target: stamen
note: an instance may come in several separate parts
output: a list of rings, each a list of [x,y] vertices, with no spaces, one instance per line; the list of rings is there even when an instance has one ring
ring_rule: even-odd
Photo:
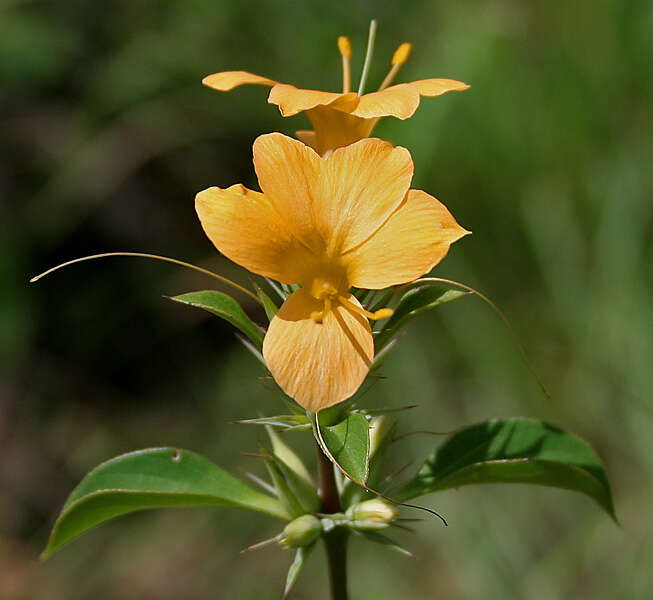
[[[370,23],[367,48],[363,69],[357,95],[361,96],[363,93],[368,75],[373,53],[377,24],[376,20],[374,18]]]
[[[315,311],[311,312],[310,316],[313,321],[317,324],[322,324],[325,316],[331,309],[331,298],[328,296],[324,298],[324,309],[321,311]]]
[[[352,302],[348,299],[342,296],[338,296],[338,301],[348,309],[369,319],[376,320],[386,319],[394,314],[394,310],[389,308],[382,308],[374,312],[368,311]]]
[[[392,58],[392,64],[400,66],[404,64],[407,60],[410,54],[412,47],[410,43],[404,42],[397,49],[394,54]]]
[[[378,91],[381,91],[385,89],[391,84],[402,65],[407,61],[412,47],[410,43],[405,42],[399,46],[393,55],[391,63],[392,67],[380,86]]]
[[[338,47],[342,57],[343,79],[343,93],[349,93],[351,89],[350,59],[352,54],[350,40],[345,36],[340,36],[337,41]]]

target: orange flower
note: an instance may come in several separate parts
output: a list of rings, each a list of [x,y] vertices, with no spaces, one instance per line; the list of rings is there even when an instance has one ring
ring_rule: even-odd
[[[389,308],[369,313],[350,292],[350,288],[380,289],[414,280],[430,270],[446,255],[449,245],[467,233],[440,202],[423,191],[409,189],[413,173],[413,163],[409,151],[377,139],[366,139],[336,150],[325,159],[300,142],[276,132],[258,137],[253,146],[254,165],[262,192],[252,191],[239,184],[223,189],[212,187],[197,194],[196,209],[205,233],[221,253],[250,271],[286,283],[302,286],[286,300],[270,324],[263,343],[263,356],[277,384],[303,407],[314,412],[340,402],[354,394],[368,373],[375,352],[369,319],[383,319],[393,314]]]
[[[251,84],[271,86],[268,102],[277,105],[285,118],[305,111],[313,126],[313,130],[296,132],[297,137],[322,155],[331,150],[370,136],[376,124],[382,117],[391,116],[404,120],[412,116],[418,108],[422,96],[433,97],[452,91],[461,91],[470,87],[465,83],[450,79],[425,79],[388,87],[401,66],[407,60],[411,47],[408,43],[402,44],[393,55],[391,69],[378,91],[366,94],[350,92],[349,60],[351,55],[349,40],[341,36],[337,42],[343,61],[343,93],[301,89],[244,71],[231,71],[215,73],[203,79],[203,84],[219,91],[229,91],[240,85]]]

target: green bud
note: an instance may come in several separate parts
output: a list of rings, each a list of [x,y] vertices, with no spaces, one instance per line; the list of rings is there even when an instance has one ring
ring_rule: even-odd
[[[279,540],[279,544],[283,547],[287,549],[303,547],[310,545],[319,537],[322,531],[322,527],[319,519],[310,514],[305,514],[288,523],[284,529]]]
[[[353,505],[347,509],[346,514],[350,521],[353,528],[361,530],[373,530],[387,528],[397,515],[397,511],[390,505],[379,499],[374,499]]]

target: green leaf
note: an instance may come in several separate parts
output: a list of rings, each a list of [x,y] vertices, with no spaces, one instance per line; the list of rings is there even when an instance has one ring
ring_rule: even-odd
[[[299,516],[303,514],[317,512],[321,509],[321,501],[311,477],[302,461],[288,445],[280,438],[279,434],[270,427],[265,427],[271,439],[274,451],[270,455],[266,449],[262,449],[262,454],[274,464],[268,466],[280,498],[285,502],[289,512],[294,516]]]
[[[169,299],[184,304],[205,310],[215,315],[224,319],[240,330],[244,334],[256,345],[259,350],[261,349],[264,336],[264,331],[253,321],[249,318],[237,301],[230,296],[221,292],[213,290],[186,293]]]
[[[291,469],[306,481],[313,488],[312,478],[302,460],[295,452],[269,424],[265,428],[271,441],[273,454],[287,465]]]
[[[421,313],[432,309],[440,305],[469,294],[469,292],[444,288],[440,285],[423,285],[410,289],[402,296],[392,316],[375,339],[375,344],[378,352],[382,349],[406,323]]]
[[[323,427],[320,421],[320,427],[325,445],[329,451],[344,470],[354,479],[359,482],[365,483],[368,477],[370,453],[370,445],[367,420],[362,414],[351,414],[346,418],[335,425]]]
[[[287,576],[286,583],[283,595],[283,599],[287,597],[292,589],[311,551],[315,547],[315,543],[307,547],[301,547],[297,549],[294,560],[289,569]]]
[[[292,519],[312,511],[306,510],[304,506],[293,490],[287,476],[291,472],[281,461],[270,454],[265,449],[261,449],[261,454],[266,458],[265,463],[266,467],[274,485],[278,498]],[[297,483],[298,476],[295,475],[294,482]],[[318,510],[314,508],[313,511]]]
[[[610,488],[604,469],[598,457],[589,445],[577,436],[536,420],[526,419],[515,419],[503,420],[495,419],[466,428],[452,435],[423,465],[414,479],[402,486],[393,496],[403,501],[436,491],[481,483],[524,483],[549,486],[580,492],[593,499],[616,521]]]
[[[123,514],[150,508],[193,506],[231,506],[263,512],[284,519],[288,518],[287,512],[277,500],[254,490],[222,469],[206,458],[186,450],[171,448],[150,448],[119,456],[99,465],[88,474],[69,496],[55,524],[43,556],[46,558],[77,536],[98,524]]]
[[[267,317],[270,322],[278,311],[278,307],[275,302],[271,299],[259,285],[254,282],[254,287],[257,295],[263,304],[264,309]]]
[[[367,484],[373,488],[379,484],[384,465],[386,452],[391,441],[392,434],[396,427],[398,421],[393,421],[385,415],[381,415],[373,418],[368,423],[368,427],[370,443],[370,452],[368,480]],[[376,496],[350,481],[346,481],[341,496],[341,501],[342,505],[345,509],[367,498],[372,498]]]

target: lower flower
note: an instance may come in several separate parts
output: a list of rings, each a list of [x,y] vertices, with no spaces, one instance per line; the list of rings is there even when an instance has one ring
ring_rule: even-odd
[[[374,138],[361,140],[322,157],[299,141],[279,134],[269,134],[258,137],[253,146],[255,168],[263,194],[238,185],[226,189],[210,188],[197,194],[196,207],[202,226],[214,245],[227,257],[254,273],[289,284],[302,286],[288,298],[270,324],[264,340],[263,355],[276,383],[305,409],[315,412],[350,398],[365,379],[375,354],[369,319],[384,319],[393,313],[389,309],[367,312],[349,291],[352,287],[377,290],[412,281],[432,269],[446,254],[451,244],[468,233],[437,199],[422,191],[409,189],[414,167],[409,151]]]

